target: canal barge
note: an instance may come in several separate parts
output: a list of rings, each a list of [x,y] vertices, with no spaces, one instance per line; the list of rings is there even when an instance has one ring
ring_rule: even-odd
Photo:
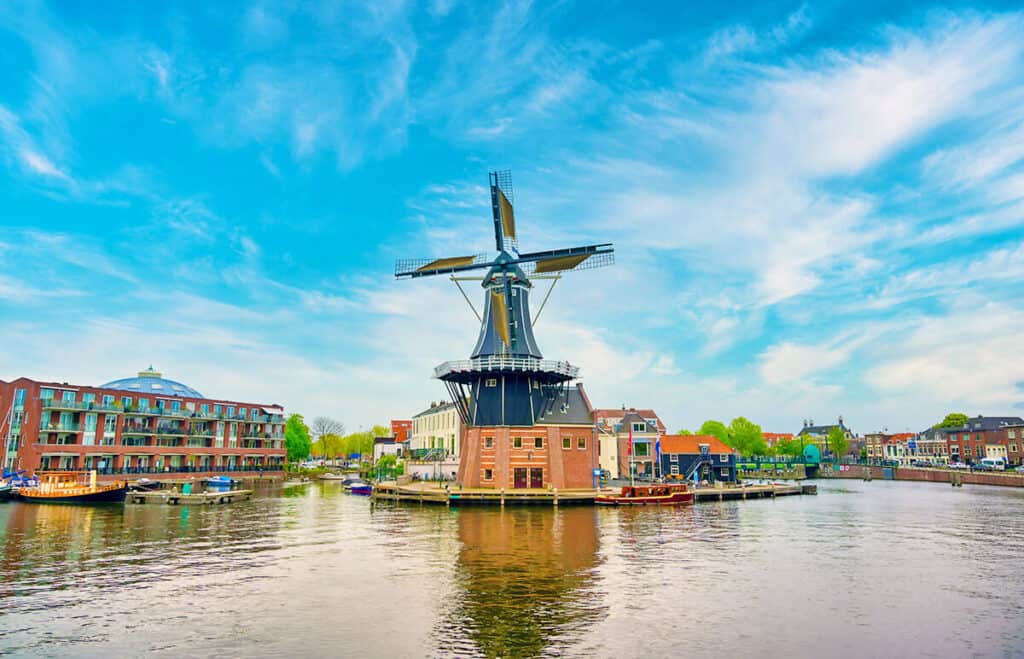
[[[622,486],[620,493],[602,493],[595,496],[594,502],[599,505],[694,505],[695,495],[686,484],[672,484],[630,485]]]
[[[95,471],[81,472],[59,472],[39,474],[39,482],[36,486],[19,488],[18,495],[23,501],[42,503],[118,503],[125,501],[128,487],[127,482],[103,485],[97,484],[97,476]]]

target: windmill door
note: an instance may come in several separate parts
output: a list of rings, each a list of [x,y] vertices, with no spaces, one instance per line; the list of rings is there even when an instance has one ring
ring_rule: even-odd
[[[530,488],[543,488],[543,468],[530,468]]]
[[[527,487],[527,468],[514,468],[514,488],[520,489]]]

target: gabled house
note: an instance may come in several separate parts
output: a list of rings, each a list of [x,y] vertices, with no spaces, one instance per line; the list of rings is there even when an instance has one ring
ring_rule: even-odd
[[[700,482],[735,482],[737,478],[737,452],[716,437],[709,435],[666,435],[662,438],[661,473],[668,479],[689,479],[695,472]]]
[[[598,433],[600,450],[599,457],[600,467],[609,473],[612,478],[630,478],[631,474],[637,477],[650,478],[655,477],[655,451],[658,438],[664,435],[664,425],[653,410],[632,408],[619,410],[605,409],[594,411],[594,418]],[[632,446],[629,440],[632,435]]]

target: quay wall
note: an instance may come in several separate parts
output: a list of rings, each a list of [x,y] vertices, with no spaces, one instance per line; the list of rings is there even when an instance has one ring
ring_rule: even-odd
[[[951,483],[954,475],[958,475],[962,484],[971,484],[1016,487],[1024,487],[1024,474],[1000,472],[973,472],[965,470],[927,469],[908,467],[884,467],[876,466],[850,465],[847,471],[820,470],[819,477],[826,478],[864,479],[865,469],[869,470],[872,479],[887,480],[886,471],[893,471],[891,480]]]

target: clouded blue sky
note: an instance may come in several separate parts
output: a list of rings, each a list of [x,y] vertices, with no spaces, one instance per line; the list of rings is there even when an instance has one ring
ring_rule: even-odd
[[[0,11],[0,378],[27,377],[96,384],[153,366],[211,396],[277,402],[309,416],[328,413],[356,427],[412,415],[445,391],[430,375],[435,363],[469,356],[478,325],[456,289],[446,280],[394,281],[395,258],[485,252],[491,244],[487,171],[512,168],[523,250],[611,241],[618,251],[615,267],[572,274],[559,283],[536,329],[544,356],[578,363],[596,406],[654,406],[673,428],[744,414],[773,431],[796,431],[805,417],[822,423],[842,414],[856,431],[917,429],[951,410],[989,414],[1021,413],[1024,379],[1024,15],[1005,5],[903,3],[767,3],[705,8],[669,3],[436,2],[106,3],[4,2]]]

